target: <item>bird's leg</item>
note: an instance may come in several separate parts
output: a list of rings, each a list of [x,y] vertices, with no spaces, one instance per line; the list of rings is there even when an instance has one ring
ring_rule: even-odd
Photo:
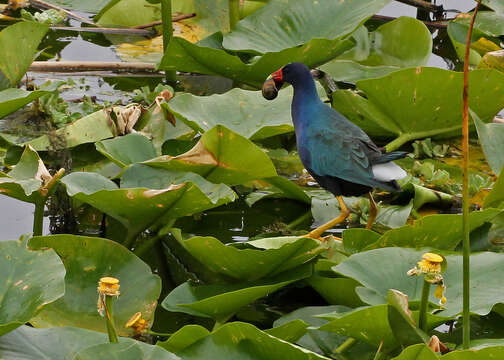
[[[339,203],[341,211],[340,215],[336,218],[320,226],[308,234],[308,237],[318,239],[323,233],[337,224],[342,223],[348,216],[350,212],[349,211],[343,200],[342,196],[338,196],[336,197]]]
[[[376,204],[370,191],[367,195],[367,196],[370,202],[369,211],[369,217],[366,225],[366,229],[370,229],[372,228],[375,221],[378,213],[378,209]]]

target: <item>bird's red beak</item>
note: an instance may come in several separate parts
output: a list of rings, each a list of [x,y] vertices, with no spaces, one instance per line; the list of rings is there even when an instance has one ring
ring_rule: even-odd
[[[278,90],[282,87],[283,83],[283,78],[282,69],[284,68],[280,68],[280,69],[271,74],[271,76],[275,83],[275,85]]]

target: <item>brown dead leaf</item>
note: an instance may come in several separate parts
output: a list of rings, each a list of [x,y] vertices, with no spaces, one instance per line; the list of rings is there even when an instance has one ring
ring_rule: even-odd
[[[116,116],[116,121],[115,121],[118,133],[118,135],[125,135],[134,132],[133,128],[136,123],[139,119],[143,111],[142,105],[131,105],[126,107],[120,107],[118,106],[113,108],[114,113]]]
[[[446,345],[442,343],[436,335],[433,335],[430,339],[429,343],[428,345],[431,350],[436,353],[446,354],[446,353],[450,352],[450,350]]]

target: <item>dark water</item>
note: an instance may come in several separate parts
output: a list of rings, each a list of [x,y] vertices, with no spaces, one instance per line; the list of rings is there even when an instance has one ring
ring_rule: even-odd
[[[202,235],[207,234],[230,240],[242,241],[259,234],[268,225],[276,222],[289,223],[300,217],[309,210],[307,206],[284,201],[278,202],[266,200],[257,204],[250,210],[246,204],[241,202],[226,208],[230,216],[222,217],[219,209],[202,215],[203,219],[186,218],[179,220],[179,225],[183,225],[187,231]],[[102,34],[67,32],[58,32],[50,34],[44,47],[46,53],[53,57],[48,61],[120,61],[109,38]],[[3,196],[0,200],[0,227],[2,231],[1,240],[17,239],[23,233],[31,232],[34,206]],[[127,99],[131,90],[142,85],[141,79],[105,78],[94,76],[85,76],[86,94],[96,96],[99,102]],[[198,93],[204,91],[223,93],[232,86],[231,81],[207,76],[189,77],[182,79],[191,92]],[[416,17],[416,8],[397,2],[390,2],[379,14],[393,17],[406,16]],[[469,0],[445,0],[435,2],[443,5],[445,9],[455,9],[465,12],[471,10],[476,2]],[[57,78],[65,80],[71,77],[64,74],[41,74],[29,73],[27,77],[36,79],[38,83]],[[428,66],[447,68],[447,62],[441,57],[432,53]],[[49,233],[49,221],[45,219],[44,234]],[[82,91],[74,94],[65,94],[69,98],[82,96]],[[214,223],[217,218],[227,218],[226,223]],[[455,17],[456,12],[447,12],[447,18]],[[82,79],[82,76],[70,76],[76,81]],[[438,36],[438,32],[434,32],[433,37]],[[72,27],[79,23],[71,22]],[[42,53],[40,60],[45,57]]]

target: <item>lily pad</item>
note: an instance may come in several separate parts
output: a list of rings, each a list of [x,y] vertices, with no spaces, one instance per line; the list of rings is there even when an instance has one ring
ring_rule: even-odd
[[[41,358],[52,359],[72,359],[77,352],[90,346],[109,342],[107,334],[79,328],[67,327],[60,327],[44,329],[39,329],[27,326],[22,326],[6,335],[0,337],[0,357],[5,360],[40,360]]]
[[[95,345],[79,351],[73,359],[74,360],[179,360],[180,358],[169,352],[161,347],[130,339],[127,341],[116,343],[107,343]]]
[[[121,26],[128,27],[150,23],[161,19],[161,9],[159,5],[152,4],[145,0],[113,0],[108,2],[106,6],[102,9],[95,18],[96,23],[103,26]]]
[[[247,360],[250,359],[273,360],[284,358],[295,360],[328,360],[328,358],[298,347],[268,334],[247,323],[234,322],[224,325],[213,332],[209,335],[182,350],[177,352],[178,356],[185,360],[193,360],[206,358],[219,359]]]
[[[320,65],[336,57],[353,46],[353,42],[349,40],[338,40],[314,39],[304,45],[286,49],[279,52],[268,53],[256,59],[250,63],[243,62],[241,58],[231,54],[222,49],[222,34],[218,33],[211,36],[218,45],[209,46],[208,43],[193,44],[185,39],[174,37],[168,46],[158,68],[162,70],[173,70],[212,75],[219,75],[260,88],[266,77],[287,63],[295,61],[302,62],[312,68]]]
[[[369,304],[375,304],[386,303],[386,297],[388,289],[396,289],[408,295],[410,303],[420,301],[423,278],[417,277],[410,277],[405,274],[422,258],[423,251],[395,247],[372,250],[353,255],[332,269],[336,272],[359,281],[365,288],[357,288],[357,292],[363,301]],[[485,315],[489,313],[495,304],[504,302],[503,292],[497,274],[501,271],[503,266],[501,254],[484,252],[471,255],[471,312],[481,315]],[[462,310],[462,255],[446,255],[448,267],[443,275],[446,288],[446,296],[448,300],[443,311],[437,313],[437,315],[449,317],[459,314]],[[434,303],[438,303],[432,293],[430,299]]]
[[[321,326],[318,330],[328,331],[355,338],[377,347],[378,347],[383,340],[383,347],[385,351],[395,348],[398,344],[388,322],[388,305],[378,305],[374,306],[358,308],[354,310],[340,314],[336,313],[331,314],[321,315],[324,319],[331,320],[326,324]]]
[[[331,306],[313,306],[300,308],[279,318],[274,322],[274,326],[278,327],[298,321],[311,325],[307,330],[306,334],[296,341],[296,344],[312,351],[329,355],[333,354],[334,349],[345,341],[348,337],[317,329],[328,322],[328,321],[319,317],[319,315],[336,312],[345,312],[351,309],[341,305]],[[351,357],[362,355],[359,351],[362,346],[368,347],[360,342],[351,347],[345,354]],[[373,354],[377,351],[371,347]]]
[[[210,184],[202,179],[198,181],[205,184],[213,189],[208,195],[194,183],[180,177],[180,175],[173,172],[163,172],[171,177],[159,181],[160,187],[148,188],[144,186],[129,188],[118,188],[114,182],[96,173],[75,172],[61,179],[69,195],[74,198],[87,203],[116,219],[128,228],[128,239],[132,239],[140,232],[156,224],[163,224],[169,220],[199,212],[222,205],[235,199],[234,192],[226,186]],[[142,181],[141,175],[136,171],[136,175],[130,172],[128,179],[129,183]],[[176,185],[172,181],[177,181]]]
[[[11,87],[15,87],[24,75],[33,61],[37,51],[37,47],[47,32],[50,27],[34,22],[21,22],[16,24],[9,26],[0,32],[0,90]]]
[[[373,66],[369,66],[358,63],[351,60],[340,60],[336,59],[325,64],[320,67],[321,70],[329,74],[334,80],[354,83],[359,80],[366,79],[377,78],[382,77],[400,69],[400,67],[387,65]]]
[[[26,202],[35,203],[42,201],[44,197],[40,191],[43,185],[50,180],[51,176],[38,154],[32,147],[27,146],[24,150],[18,163],[14,166],[12,170],[7,174],[0,172],[0,193]]]
[[[495,182],[491,191],[485,199],[484,208],[498,208],[502,209],[504,206],[504,166],[499,176],[498,180]]]
[[[299,0],[292,4],[280,1],[269,2],[251,15],[239,22],[234,30],[224,36],[223,47],[230,50],[260,53],[276,52],[308,43],[311,39],[322,39],[335,40],[351,33],[355,28],[377,12],[390,2],[389,0],[380,0],[370,3],[364,0],[337,2],[326,0],[320,0],[314,4],[312,0]]]
[[[405,67],[426,65],[431,55],[432,49],[432,37],[426,26],[420,21],[410,17],[401,17],[382,25],[373,32],[369,33],[363,25],[360,29],[363,34],[355,35],[356,47],[351,49],[334,60],[319,68],[331,75],[335,80],[353,82],[358,80],[381,77]]]
[[[187,251],[212,271],[218,273],[223,274],[235,279],[249,281],[253,281],[269,275],[274,275],[289,270],[307,262],[314,258],[319,252],[326,250],[319,246],[319,242],[315,240],[307,238],[292,237],[284,238],[285,242],[281,247],[261,250],[256,248],[247,248],[239,249],[235,247],[225,245],[220,241],[213,237],[194,237],[182,241],[181,244]],[[275,239],[269,238],[264,241],[275,241]],[[242,246],[246,244],[239,244]]]
[[[46,2],[56,5],[60,6],[66,9],[72,10],[76,10],[95,14],[99,12],[105,5],[111,1],[109,0],[50,0]]]
[[[485,156],[494,173],[499,174],[504,164],[504,151],[502,151],[502,145],[504,142],[504,124],[494,123],[490,123],[486,124],[480,119],[476,113],[472,112],[470,113],[474,121]]]
[[[0,246],[0,270],[4,275],[3,284],[0,296],[2,303],[0,310],[0,336],[9,332],[29,321],[43,307],[55,301],[63,296],[65,292],[65,269],[60,259],[53,250],[32,251],[26,248],[26,244],[18,241],[1,241]]]
[[[162,342],[158,342],[157,345],[162,347],[167,350],[175,353],[191,345],[201,339],[209,335],[211,333],[207,329],[199,325],[186,325],[177,331],[172,335],[166,341]]]
[[[153,145],[145,136],[137,133],[131,133],[131,134],[97,142],[95,144],[97,150],[120,167],[124,168],[128,165],[148,160],[153,158],[157,155]]]
[[[435,68],[411,68],[394,72],[382,78],[362,80],[356,83],[357,87],[366,93],[366,99],[349,90],[338,90],[332,94],[333,106],[340,112],[366,131],[371,136],[385,137],[396,136],[399,137],[387,146],[387,150],[393,150],[408,141],[423,137],[444,138],[460,134],[462,99],[461,93],[462,85],[462,73]],[[476,70],[470,72],[469,106],[485,122],[489,122],[504,106],[504,94],[502,85],[504,81],[504,74],[494,70]],[[432,88],[439,89],[433,95]]]
[[[490,51],[485,54],[478,65],[478,68],[492,68],[502,72],[504,72],[504,49],[502,50]]]
[[[504,356],[504,346],[493,346],[477,350],[473,349],[452,351],[445,355],[441,356],[436,355],[426,344],[417,344],[408,347],[398,356],[393,358],[392,360],[440,360],[438,359],[447,360],[485,360],[494,358],[496,359]]]
[[[114,301],[114,317],[117,331],[119,335],[131,335],[131,330],[124,327],[129,318],[138,311],[142,312],[143,318],[152,323],[154,314],[161,288],[161,279],[156,275],[152,274],[150,267],[121,245],[113,241],[106,239],[63,234],[58,235],[35,237],[29,240],[29,245],[32,249],[51,248],[61,257],[65,266],[67,273],[65,280],[65,296],[53,303],[44,307],[41,312],[30,321],[38,327],[67,326],[76,326],[92,330],[107,332],[105,320],[97,311],[97,303],[98,295],[96,289],[100,278],[106,276],[114,277],[120,280],[121,294],[118,299]]]
[[[33,91],[26,91],[22,89],[15,88],[11,88],[0,91],[0,119],[13,112],[19,109],[42,96],[47,94],[50,92],[41,90]]]
[[[170,311],[187,313],[192,315],[217,319],[225,319],[234,314],[242,307],[279,289],[291,283],[311,276],[312,265],[304,265],[276,277],[249,283],[205,285],[199,286],[195,286],[191,285],[187,282],[172,290],[162,303],[162,307]]]
[[[366,246],[367,250],[379,247],[398,246],[419,248],[428,247],[444,250],[454,250],[458,244],[462,241],[462,214],[440,214],[438,215],[429,215],[415,221],[413,225],[406,225],[402,227],[388,231],[383,235],[373,244]],[[496,216],[501,211],[494,209],[489,209],[482,211],[475,211],[470,214],[470,231],[478,228]]]
[[[194,172],[215,183],[224,183],[229,185],[240,184],[252,180],[276,176],[276,170],[266,153],[249,140],[221,125],[217,125],[203,134],[197,144],[190,151],[175,157],[166,155],[144,162],[145,165],[176,171]]]
[[[101,110],[84,117],[55,131],[49,135],[44,135],[27,142],[17,141],[17,145],[31,145],[36,151],[60,150],[77,146],[86,143],[93,143],[97,141],[113,137],[118,133],[115,125],[108,114],[106,110]],[[64,139],[57,142],[54,141],[55,138]]]
[[[286,96],[280,97],[278,101],[272,102],[264,99],[260,91],[249,91],[236,88],[221,95],[201,96],[195,96],[187,93],[179,95],[170,101],[161,105],[166,108],[190,127],[202,134],[217,125],[222,125],[234,132],[246,138],[253,140],[258,140],[285,133],[294,132],[290,112],[290,106],[292,94],[291,88],[282,91]]]
[[[403,350],[403,352],[398,356],[393,358],[393,360],[438,360],[440,359],[427,345],[423,344],[416,344],[410,346]]]

